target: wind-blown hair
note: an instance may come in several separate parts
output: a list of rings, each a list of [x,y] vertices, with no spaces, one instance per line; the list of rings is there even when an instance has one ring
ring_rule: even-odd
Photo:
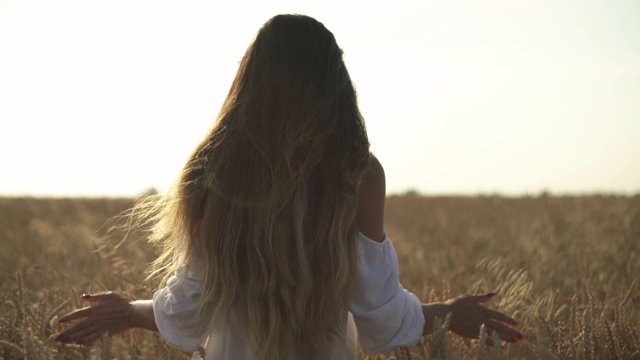
[[[332,346],[348,294],[358,276],[356,215],[358,185],[370,161],[369,144],[364,123],[357,105],[356,94],[333,34],[314,18],[298,15],[278,15],[265,23],[246,52],[215,124],[189,158],[172,190],[157,203],[151,221],[150,240],[161,247],[161,255],[152,267],[153,274],[168,277],[182,264],[192,266],[195,258],[202,264],[204,293],[199,300],[199,315],[211,320],[203,325],[210,328],[218,321],[228,321],[232,329],[241,328],[247,334],[253,356],[262,359],[301,358],[326,358]]]

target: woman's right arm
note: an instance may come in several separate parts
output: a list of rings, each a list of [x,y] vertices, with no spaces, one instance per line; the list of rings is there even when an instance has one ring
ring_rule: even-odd
[[[382,244],[386,237],[384,229],[384,213],[386,193],[384,168],[376,158],[372,157],[370,167],[363,177],[359,190],[358,201],[357,226],[361,233],[369,240],[381,243],[380,246],[373,246],[366,241],[360,240],[365,249],[372,248],[371,257],[381,256],[380,251],[386,251],[390,253],[379,259],[361,259],[361,276],[372,276],[363,274],[362,270],[370,269],[369,273],[374,275],[370,284],[362,283],[363,277],[360,284],[362,293],[372,293],[366,296],[355,295],[352,299],[363,298],[351,304],[357,324],[358,311],[367,317],[387,316],[391,314],[383,308],[390,303],[387,295],[380,297],[380,308],[368,299],[378,295],[371,292],[371,288],[380,287],[381,281],[388,283],[387,288],[394,289],[395,297],[404,297],[404,300],[394,299],[399,304],[404,304],[404,309],[397,309],[411,323],[417,325],[414,315],[409,315],[416,310],[412,303],[417,301],[414,295],[405,291],[397,278],[398,267],[396,254],[391,243]],[[452,313],[449,330],[463,337],[477,338],[481,324],[486,324],[490,334],[495,330],[501,339],[514,343],[525,338],[522,334],[506,325],[517,325],[515,320],[499,312],[487,308],[481,305],[491,300],[493,293],[475,296],[461,296],[442,303],[421,304],[423,321],[421,331],[423,336],[430,333],[436,318],[444,320],[448,313]],[[381,328],[385,328],[384,319],[360,318],[360,324],[374,324],[382,321]],[[388,273],[376,273],[379,271],[388,271]],[[399,323],[400,328],[406,325]],[[390,283],[396,281],[396,286]],[[367,331],[376,329],[361,329]],[[372,333],[373,338],[377,337]]]
[[[364,174],[358,190],[358,195],[357,226],[361,233],[370,239],[380,242],[384,241],[384,216],[386,192],[386,183],[384,170],[377,158],[371,155],[371,162],[366,173]]]

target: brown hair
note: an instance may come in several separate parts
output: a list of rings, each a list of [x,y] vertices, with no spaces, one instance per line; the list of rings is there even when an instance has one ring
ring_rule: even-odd
[[[171,192],[156,203],[150,240],[160,245],[162,253],[153,266],[154,275],[170,276],[181,263],[175,261],[177,252],[188,266],[195,259],[202,263],[204,294],[199,300],[199,313],[211,320],[205,327],[222,320],[245,328],[253,355],[262,359],[298,358],[325,358],[331,347],[348,294],[357,277],[357,231],[355,223],[358,185],[370,161],[369,145],[364,122],[357,106],[356,94],[333,34],[315,19],[300,15],[278,15],[265,23],[246,52],[215,124],[189,158]]]

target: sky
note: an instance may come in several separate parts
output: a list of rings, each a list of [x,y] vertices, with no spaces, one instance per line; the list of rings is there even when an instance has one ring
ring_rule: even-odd
[[[335,34],[358,94],[359,104],[366,121],[373,152],[385,167],[388,194],[413,190],[426,194],[478,194],[601,193],[640,194],[640,2],[631,0],[573,1],[548,0],[391,1],[287,1],[96,0],[20,1],[0,0],[0,196],[135,196],[151,188],[167,190],[195,146],[213,124],[236,71],[240,59],[261,24],[278,13],[300,13],[315,17]]]

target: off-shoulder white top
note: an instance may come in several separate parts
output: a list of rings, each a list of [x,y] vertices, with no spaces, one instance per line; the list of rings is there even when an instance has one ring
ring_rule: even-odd
[[[418,341],[423,331],[424,319],[419,299],[413,294],[404,289],[399,281],[397,256],[393,245],[386,235],[382,242],[374,241],[359,233],[359,262],[360,278],[346,304],[342,317],[340,335],[332,348],[332,359],[356,359],[358,341],[365,353],[387,352],[398,346],[412,346]],[[184,267],[180,267],[164,288],[156,292],[153,297],[153,307],[157,326],[161,334],[168,344],[183,351],[194,352],[193,359],[200,359],[200,354],[195,350],[200,346],[204,347],[204,359],[249,359],[249,351],[246,339],[239,331],[232,332],[227,324],[223,323],[207,332],[195,335],[193,330],[199,321],[205,321],[194,317],[198,298],[202,291],[196,267],[191,266],[188,275]]]

